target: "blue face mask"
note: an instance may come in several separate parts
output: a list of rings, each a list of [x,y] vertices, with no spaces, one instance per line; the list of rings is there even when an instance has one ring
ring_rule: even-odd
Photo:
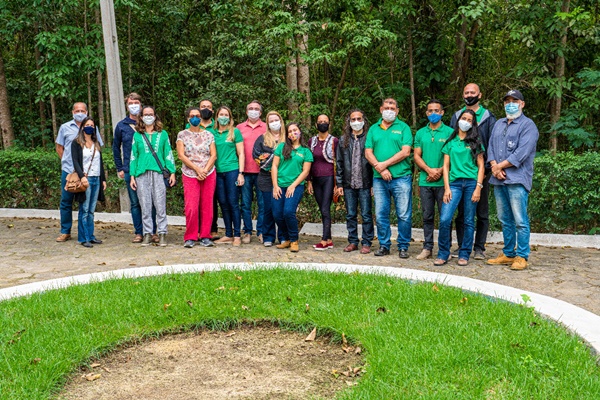
[[[192,126],[197,126],[199,125],[201,120],[200,119],[198,116],[194,116],[190,118],[189,121]]]
[[[442,116],[442,115],[437,113],[433,113],[429,115],[428,114],[428,119],[432,124],[436,124],[437,123],[441,120]]]
[[[514,114],[518,112],[519,110],[519,104],[517,103],[508,103],[506,104],[505,105],[505,112],[508,114]]]
[[[93,135],[95,132],[95,128],[92,126],[85,126],[83,129],[84,133],[88,135]]]

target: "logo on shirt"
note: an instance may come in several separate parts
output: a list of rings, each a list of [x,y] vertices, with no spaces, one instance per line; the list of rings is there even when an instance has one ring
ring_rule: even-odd
[[[395,134],[402,134],[402,131],[394,130],[390,131]]]

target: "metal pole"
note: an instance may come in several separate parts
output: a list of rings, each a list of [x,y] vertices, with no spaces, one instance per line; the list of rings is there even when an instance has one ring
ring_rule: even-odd
[[[114,130],[118,122],[126,117],[123,99],[124,99],[119,50],[116,26],[113,0],[100,0],[101,13],[105,53],[111,114],[112,125]]]

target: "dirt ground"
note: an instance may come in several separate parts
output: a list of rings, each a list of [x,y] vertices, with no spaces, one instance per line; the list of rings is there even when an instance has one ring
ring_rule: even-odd
[[[287,399],[332,398],[337,392],[355,384],[362,371],[362,358],[356,348],[333,343],[326,337],[318,337],[313,341],[305,341],[306,335],[281,330],[273,325],[253,328],[245,327],[227,332],[203,332],[171,335],[120,350],[92,363],[74,375],[58,398],[68,400],[106,399],[117,400],[256,399]]]

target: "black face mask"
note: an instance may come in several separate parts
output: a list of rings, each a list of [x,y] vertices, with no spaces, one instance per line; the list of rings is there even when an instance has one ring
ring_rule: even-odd
[[[207,108],[205,108],[200,110],[201,116],[202,119],[206,120],[210,119],[213,115],[213,111]]]
[[[322,124],[317,124],[317,130],[322,133],[327,132],[329,129],[329,123],[320,123]]]
[[[464,98],[465,104],[468,106],[472,106],[476,104],[479,100],[479,96],[471,96]]]

